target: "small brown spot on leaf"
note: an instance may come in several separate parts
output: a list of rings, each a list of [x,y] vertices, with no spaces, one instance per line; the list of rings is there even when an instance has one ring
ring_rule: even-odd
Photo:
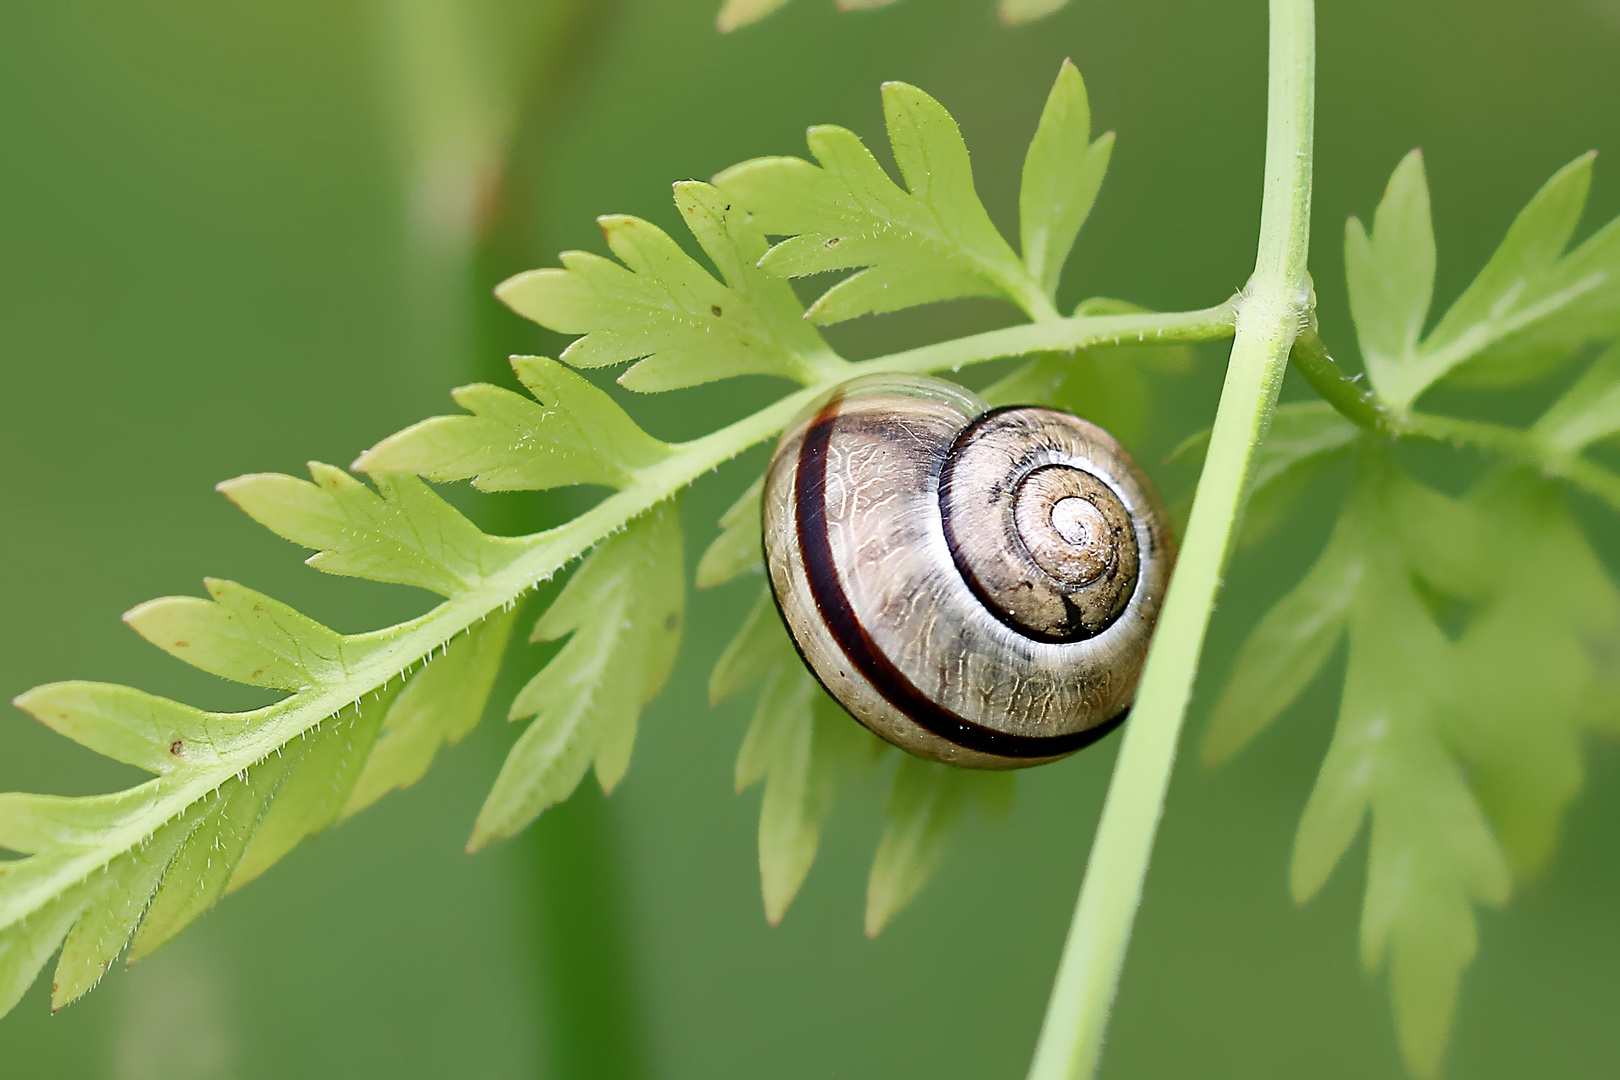
[[[711,313],[716,317],[722,316],[722,308],[718,305],[711,305]]]
[[[824,243],[824,247],[829,249],[838,246],[841,242],[842,237],[838,237],[829,237]]]
[[[181,756],[184,749],[184,743],[182,739],[175,739],[169,746],[169,752],[174,756]]]
[[[179,648],[189,648],[189,642],[185,641],[174,641],[174,647]]]

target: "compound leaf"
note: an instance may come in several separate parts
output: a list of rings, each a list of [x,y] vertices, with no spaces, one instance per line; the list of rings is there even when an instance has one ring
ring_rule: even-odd
[[[763,779],[765,783],[758,832],[759,863],[765,914],[771,926],[779,923],[803,882],[817,853],[822,825],[832,806],[839,774],[863,756],[870,757],[875,741],[828,698],[801,661],[780,621],[767,588],[716,665],[710,681],[710,700],[717,702],[756,682],[764,681],[751,724],[741,746],[735,768],[735,786],[739,793]]]
[[[681,536],[677,506],[665,502],[640,518],[589,556],[536,626],[532,640],[569,639],[559,652],[519,693],[511,708],[511,719],[535,717],[513,747],[477,819],[468,847],[473,851],[516,833],[547,807],[569,797],[593,762],[603,791],[611,791],[627,768],[640,710],[663,687],[679,641],[684,596]]]
[[[1481,333],[1484,326],[1510,312],[1529,285],[1553,267],[1571,239],[1587,199],[1595,153],[1586,153],[1554,174],[1521,211],[1485,267],[1441,319],[1425,347],[1435,349],[1450,345],[1467,333]]]
[[[990,220],[974,189],[968,153],[954,120],[938,102],[913,86],[892,82],[883,86],[883,104],[891,145],[906,188],[896,185],[854,134],[837,126],[811,127],[807,138],[817,165],[791,157],[760,158],[737,165],[716,177],[716,185],[749,210],[762,232],[789,237],[769,250],[760,264],[766,272],[789,278],[863,267],[828,290],[809,308],[810,319],[832,324],[862,315],[966,296],[1005,296],[1033,313],[1050,309],[1049,303]]]
[[[1419,1076],[1433,1076],[1443,1053],[1461,974],[1475,952],[1474,903],[1505,903],[1511,886],[1507,862],[1450,742],[1465,676],[1454,645],[1435,623],[1414,585],[1415,569],[1404,546],[1393,539],[1399,489],[1415,485],[1379,460],[1363,462],[1344,527],[1356,540],[1363,564],[1348,610],[1349,656],[1340,713],[1332,743],[1298,829],[1291,878],[1295,898],[1302,903],[1316,892],[1369,815],[1373,826],[1361,934],[1363,963],[1375,970],[1388,958],[1397,1031],[1406,1063]]]
[[[534,537],[506,539],[484,535],[414,476],[380,472],[374,490],[335,468],[315,464],[312,483],[277,475],[244,476],[221,487],[251,515],[281,535],[319,551],[310,561],[323,570],[433,589],[450,598],[427,614],[370,634],[343,635],[266,596],[228,581],[209,580],[209,598],[169,597],[139,606],[126,617],[131,626],[174,656],[225,678],[289,693],[272,705],[242,713],[208,712],[125,687],[77,681],[37,687],[14,702],[57,731],[100,753],[155,774],[154,780],[106,797],[0,794],[0,845],[22,856],[0,862],[0,1013],[10,1008],[56,949],[61,948],[52,1003],[63,1006],[92,988],[122,950],[139,959],[172,938],[219,899],[274,864],[301,840],[421,774],[441,743],[456,741],[477,721],[494,680],[517,598],[638,511],[633,504]],[[587,406],[571,416],[586,439],[613,438],[621,455],[638,449],[612,414]],[[652,603],[635,615],[662,613],[672,589],[679,614],[679,533],[674,534],[674,573],[654,565]],[[609,784],[628,758],[628,734],[621,728],[603,737],[598,769]],[[542,361],[521,370],[543,400],[578,377]],[[639,651],[649,693],[667,670],[674,639]],[[511,564],[523,556],[529,565],[513,574]]]
[[[497,611],[445,646],[442,656],[411,675],[400,694],[388,708],[374,746],[341,814],[346,818],[371,804],[391,789],[411,786],[425,774],[441,744],[455,745],[479,723],[495,683],[516,616],[516,607]]]
[[[1231,758],[1276,718],[1317,675],[1344,632],[1348,610],[1364,569],[1357,550],[1359,539],[1354,530],[1340,526],[1317,562],[1301,582],[1265,615],[1243,644],[1229,681],[1215,708],[1201,749],[1204,762],[1212,767]]]
[[[245,730],[241,722],[124,686],[86,682],[62,682],[34,688],[15,699],[13,703],[52,729],[102,755],[156,774],[172,773],[186,765],[215,764],[233,751]]]
[[[720,519],[721,534],[711,543],[698,563],[695,576],[695,586],[700,589],[710,588],[763,568],[763,553],[761,529],[761,496],[764,477],[754,482]]]
[[[475,384],[454,390],[451,397],[471,415],[433,417],[387,438],[357,459],[353,468],[369,474],[412,473],[437,482],[471,479],[474,487],[489,491],[540,490],[575,484],[599,484],[618,488],[630,482],[637,470],[667,457],[671,448],[643,432],[607,394],[567,367],[545,357],[512,357],[513,368],[534,398],[488,384]]]
[[[311,462],[312,483],[281,474],[252,474],[221,483],[218,489],[261,524],[290,541],[318,551],[307,563],[328,573],[417,586],[445,596],[462,591],[508,564],[524,550],[522,542],[486,535],[417,478],[403,473],[374,476],[375,492],[337,467]]]
[[[899,754],[885,813],[886,823],[869,876],[865,916],[865,933],[873,938],[911,902],[941,864],[965,805],[973,799],[993,810],[1003,810],[1012,792],[1012,773],[978,772],[953,768],[906,754]]]
[[[1406,477],[1376,448],[1359,452],[1352,492],[1328,545],[1312,571],[1252,631],[1216,711],[1202,750],[1207,761],[1222,761],[1240,749],[1312,679],[1342,634],[1350,640],[1342,698],[1334,736],[1297,832],[1291,871],[1292,893],[1301,904],[1317,892],[1368,819],[1372,832],[1361,935],[1363,961],[1370,970],[1387,964],[1398,1035],[1407,1066],[1418,1076],[1434,1076],[1444,1051],[1461,975],[1476,951],[1475,905],[1505,903],[1513,878],[1531,875],[1550,854],[1562,813],[1581,785],[1580,740],[1589,729],[1612,726],[1620,707],[1620,595],[1550,481],[1522,470],[1494,473],[1465,500],[1451,499]],[[1299,411],[1300,439],[1283,439],[1277,453],[1284,459],[1334,441],[1310,438],[1309,411]],[[1469,606],[1462,626],[1448,633],[1436,615],[1436,602]]]
[[[1346,257],[1353,313],[1368,372],[1379,395],[1399,411],[1405,411],[1429,387],[1444,377],[1486,385],[1513,385],[1538,376],[1567,359],[1584,344],[1620,334],[1620,220],[1614,221],[1568,253],[1564,251],[1578,222],[1589,191],[1593,154],[1585,154],[1554,174],[1517,217],[1496,252],[1427,338],[1419,341],[1432,290],[1434,259],[1427,191],[1417,150],[1398,166],[1378,212],[1370,239],[1353,218],[1347,229]]]
[[[1615,344],[1599,357],[1582,376],[1536,423],[1532,433],[1544,444],[1564,454],[1577,454],[1592,444],[1620,435],[1620,344]]]
[[[980,393],[991,405],[1039,404],[1071,411],[1104,427],[1129,446],[1144,434],[1152,393],[1150,374],[1185,371],[1191,360],[1191,352],[1185,345],[1141,343],[1119,344],[1109,343],[1071,351],[1040,352]],[[1075,315],[1107,315],[1145,312],[1143,307],[1116,300],[1093,298],[1081,303]]]
[[[1449,735],[1469,767],[1471,785],[1518,879],[1530,877],[1544,865],[1554,848],[1561,816],[1582,785],[1582,739],[1588,729],[1613,729],[1620,702],[1620,593],[1552,483],[1526,471],[1510,470],[1488,478],[1468,500],[1483,520],[1494,523],[1484,534],[1483,559],[1493,566],[1515,566],[1516,573],[1501,575],[1457,644],[1464,673],[1459,721]]]
[[[1065,58],[1044,109],[1024,163],[1020,194],[1020,231],[1024,264],[1049,298],[1055,296],[1063,266],[1100,189],[1110,158],[1115,136],[1110,132],[1091,142],[1089,104],[1083,79],[1074,64]]]
[[[294,691],[336,679],[361,659],[362,647],[278,601],[231,581],[204,579],[211,598],[167,597],[147,602],[126,613],[123,620],[150,643],[204,671],[245,684]]]
[[[731,198],[705,183],[677,183],[674,198],[685,222],[725,279],[719,282],[663,231],[641,219],[617,214],[599,219],[610,248],[622,263],[584,252],[564,252],[563,268],[525,271],[500,284],[496,294],[517,313],[559,332],[582,335],[560,355],[563,361],[587,369],[638,360],[619,382],[638,391],[661,391],[749,373],[777,375],[808,383],[843,365],[808,323],[790,286],[761,272],[756,266],[768,246],[760,229]]]
[[[1366,366],[1375,386],[1388,401],[1399,402],[1398,385],[1404,370],[1412,364],[1431,301],[1436,260],[1428,189],[1421,151],[1413,150],[1397,165],[1375,214],[1370,235],[1354,216],[1347,221],[1345,253],[1351,307]]]

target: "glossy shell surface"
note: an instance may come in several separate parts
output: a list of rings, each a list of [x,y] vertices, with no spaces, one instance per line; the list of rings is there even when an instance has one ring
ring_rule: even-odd
[[[1014,768],[1053,760],[1094,741],[1122,721],[1134,695],[1175,552],[1156,498],[1125,450],[1101,428],[1068,414],[1042,408],[989,409],[981,400],[946,381],[917,377],[873,376],[848,383],[808,411],[783,436],[766,478],[763,509],[767,569],[778,606],[799,650],[817,677],[856,719],[890,742],[921,756],[971,768]]]

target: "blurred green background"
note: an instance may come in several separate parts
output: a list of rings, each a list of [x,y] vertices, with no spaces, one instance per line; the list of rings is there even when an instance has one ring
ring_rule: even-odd
[[[499,309],[490,286],[571,246],[603,250],[594,215],[625,211],[676,227],[668,185],[762,153],[800,153],[805,125],[831,121],[879,135],[878,82],[898,78],[926,87],[960,118],[992,213],[1011,227],[1022,151],[1060,59],[1073,56],[1090,85],[1096,128],[1120,131],[1113,169],[1066,279],[1065,296],[1116,295],[1164,309],[1214,304],[1241,285],[1253,260],[1263,133],[1265,4],[1077,0],[1055,18],[1015,31],[996,26],[989,0],[911,0],[875,13],[837,14],[830,0],[799,0],[757,27],[716,35],[713,0],[280,0],[58,0],[0,8],[0,581],[0,694],[59,678],[113,679],[217,708],[255,701],[153,651],[117,622],[119,613],[154,595],[198,592],[203,573],[241,579],[350,632],[422,611],[426,595],[320,576],[209,490],[230,475],[349,460],[386,433],[447,407],[450,386],[500,374],[508,352],[555,352],[562,343]],[[764,925],[754,860],[758,790],[736,797],[729,778],[750,703],[708,708],[704,679],[754,591],[735,585],[694,597],[678,675],[646,714],[630,777],[608,801],[588,786],[519,840],[472,858],[460,849],[510,736],[495,714],[422,782],[304,847],[164,950],[54,1018],[43,981],[0,1026],[0,1075],[107,1078],[1020,1076],[1026,1067],[1117,742],[1022,776],[1008,820],[970,822],[934,884],[875,942],[860,934],[863,891],[883,803],[878,779],[846,787],[806,886],[780,928]],[[1190,756],[1175,780],[1103,1063],[1105,1077],[1399,1077],[1383,981],[1362,974],[1355,947],[1364,854],[1359,844],[1315,902],[1296,910],[1284,885],[1292,833],[1331,730],[1334,672],[1233,766],[1205,774]],[[1620,151],[1620,0],[1371,0],[1322,4],[1314,272],[1328,341],[1352,355],[1339,247],[1346,213],[1370,213],[1399,155],[1422,144],[1435,194],[1442,303],[1455,296],[1544,177],[1590,146]],[[1503,912],[1483,914],[1480,958],[1465,979],[1448,1075],[1610,1077],[1620,1056],[1620,754],[1599,744],[1555,863]],[[1320,490],[1289,529],[1239,554],[1217,617],[1189,739],[1250,622],[1307,567],[1322,542],[1334,493]],[[90,793],[129,782],[129,774],[14,713],[0,720],[0,788]],[[1206,349],[1193,373],[1166,379],[1139,454],[1173,498],[1191,479],[1158,463],[1212,412],[1222,352]],[[637,417],[664,438],[688,438],[778,391],[759,379],[628,402]],[[998,324],[1001,309],[968,306],[871,320],[832,335],[852,357]],[[464,503],[490,528],[529,530],[578,511],[591,492]],[[694,560],[719,514],[764,461],[759,452],[696,488],[687,502]],[[1587,228],[1620,212],[1620,180],[1600,162]],[[1620,562],[1614,519],[1580,508],[1613,567]],[[532,672],[543,653],[518,649],[507,682]],[[1435,460],[1426,467],[1461,483],[1472,463]]]

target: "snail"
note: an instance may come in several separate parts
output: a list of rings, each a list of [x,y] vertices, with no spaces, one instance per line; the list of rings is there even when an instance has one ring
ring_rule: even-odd
[[[994,408],[954,384],[928,377],[873,375],[849,381],[814,405],[785,431],[766,474],[762,510],[767,572],[778,609],[804,661],[830,694],[865,727],[908,752],[965,768],[1010,769],[1050,762],[1100,739],[1123,721],[1133,699],[1176,552],[1157,497],[1127,452],[1104,430],[1071,414],[1036,406]]]

